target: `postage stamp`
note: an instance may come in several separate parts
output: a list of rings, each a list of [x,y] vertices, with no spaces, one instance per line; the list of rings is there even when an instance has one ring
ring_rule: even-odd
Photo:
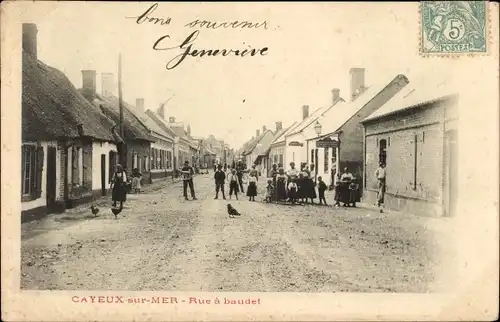
[[[487,7],[485,1],[422,1],[420,11],[421,26],[420,49],[422,54],[462,54],[487,53],[487,15],[486,11]]]

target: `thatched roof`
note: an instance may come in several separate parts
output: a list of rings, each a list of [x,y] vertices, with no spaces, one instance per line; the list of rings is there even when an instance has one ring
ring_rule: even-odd
[[[154,142],[155,140],[150,134],[150,132],[137,117],[129,104],[123,102],[124,139],[139,140]],[[99,102],[101,109],[105,115],[112,119],[115,123],[119,124],[120,111],[119,108],[118,99],[115,97],[107,97],[96,93],[96,97]]]
[[[80,135],[104,141],[116,142],[117,138],[113,136],[112,130],[115,124],[84,98],[63,73],[55,68],[51,67],[23,52],[22,77],[22,139],[26,141],[33,140],[55,140],[63,138],[73,139],[80,137]],[[79,133],[79,125],[81,125],[81,133]]]

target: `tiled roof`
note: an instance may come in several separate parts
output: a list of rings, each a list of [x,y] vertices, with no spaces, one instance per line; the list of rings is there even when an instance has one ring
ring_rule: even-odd
[[[123,111],[124,131],[125,139],[142,140],[154,142],[154,138],[149,134],[149,129],[145,127],[141,121],[137,117],[130,108],[130,105],[123,102]],[[106,97],[96,93],[96,97],[99,102],[101,109],[105,115],[112,119],[115,123],[119,124],[120,116],[120,110],[118,100],[113,97]]]
[[[323,130],[328,129],[328,132],[324,131],[324,135],[328,135],[337,131],[352,117],[391,83],[400,79],[404,75],[398,75],[396,76],[368,87],[357,99],[351,102],[344,102],[337,105],[327,113],[320,118],[318,120],[322,126]],[[309,140],[318,138],[316,136],[315,137],[307,138]]]
[[[290,126],[283,131],[278,135],[275,136],[275,138],[271,144],[272,145],[281,143],[285,141],[285,137],[295,129],[300,123],[296,121]]]
[[[317,109],[310,115],[306,118],[302,120],[296,128],[288,134],[285,135],[287,136],[292,135],[300,132],[315,122],[318,118],[326,113],[332,109],[332,108],[340,103],[344,102],[344,99],[340,98],[335,102],[335,103],[330,106],[326,107],[322,107]]]
[[[145,113],[150,119],[164,131],[173,137],[177,136],[175,132],[163,121],[162,121],[160,116],[154,112],[150,110],[147,110]]]
[[[105,141],[115,142],[119,139],[113,133],[114,122],[104,115],[100,110],[85,99],[62,72],[35,59],[23,51],[22,76],[22,140],[50,140],[62,138],[75,138],[79,137],[78,125],[82,125],[83,135]]]
[[[428,102],[454,94],[456,92],[452,85],[448,82],[443,80],[435,80],[426,75],[425,79],[420,78],[410,79],[410,83],[403,89],[399,92],[389,101],[365,119],[363,122],[376,119],[387,115],[396,113],[407,108],[422,104]]]

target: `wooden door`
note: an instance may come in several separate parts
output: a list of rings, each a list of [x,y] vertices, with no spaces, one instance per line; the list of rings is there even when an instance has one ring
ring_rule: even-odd
[[[46,183],[46,193],[47,207],[50,208],[54,206],[56,202],[57,188],[57,183],[56,185],[57,178],[56,174],[57,164],[56,160],[57,152],[55,147],[48,147],[47,156],[47,160]]]

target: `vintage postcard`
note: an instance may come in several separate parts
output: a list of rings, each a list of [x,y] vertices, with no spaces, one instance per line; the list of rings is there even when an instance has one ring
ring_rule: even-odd
[[[1,4],[2,252],[2,321],[252,321],[413,320],[417,321],[492,320],[498,318],[499,72],[499,5],[487,1],[357,2],[162,2],[6,1]]]

